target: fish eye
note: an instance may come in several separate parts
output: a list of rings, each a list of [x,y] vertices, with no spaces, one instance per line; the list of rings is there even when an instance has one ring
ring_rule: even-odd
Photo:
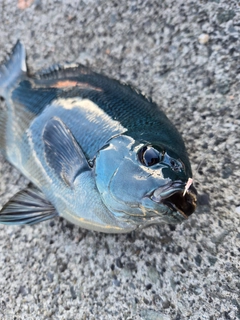
[[[138,154],[139,159],[142,164],[146,166],[152,166],[160,162],[159,152],[152,147],[150,146],[143,146],[145,147],[141,148]]]

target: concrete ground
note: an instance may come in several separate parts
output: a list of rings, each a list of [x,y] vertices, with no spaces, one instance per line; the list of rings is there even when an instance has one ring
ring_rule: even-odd
[[[33,72],[57,62],[71,61],[89,64],[92,68],[122,81],[130,82],[149,95],[160,105],[182,134],[189,152],[194,173],[195,184],[201,196],[198,210],[189,220],[175,228],[170,226],[151,227],[142,231],[126,235],[108,235],[87,231],[58,218],[35,226],[13,227],[0,226],[0,319],[9,320],[30,319],[119,319],[170,320],[193,319],[240,319],[240,126],[240,36],[240,8],[238,0],[205,0],[201,1],[183,0],[146,1],[140,0],[117,1],[91,0],[34,0],[20,1],[0,0],[0,62],[7,56],[17,39],[21,39],[27,50],[29,71]],[[5,203],[14,193],[28,183],[20,173],[0,157],[0,180],[1,204]]]

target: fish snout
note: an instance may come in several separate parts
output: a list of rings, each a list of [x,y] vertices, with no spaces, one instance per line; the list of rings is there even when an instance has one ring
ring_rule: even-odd
[[[155,189],[150,197],[152,201],[163,204],[170,208],[173,212],[179,212],[182,216],[182,217],[186,219],[195,211],[197,203],[197,191],[193,185],[188,186],[187,184],[182,181],[178,180],[179,181],[172,181],[161,187]]]

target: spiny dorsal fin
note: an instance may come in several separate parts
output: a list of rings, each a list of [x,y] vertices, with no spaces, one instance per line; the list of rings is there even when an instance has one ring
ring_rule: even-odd
[[[63,79],[80,76],[78,75],[81,74],[92,74],[92,71],[88,68],[80,64],[70,63],[67,63],[63,64],[55,64],[48,68],[40,71],[35,74],[36,79],[41,80],[46,80]]]
[[[118,80],[115,80],[111,79],[104,75],[95,72],[89,68],[83,65],[75,63],[67,63],[63,64],[55,64],[50,67],[46,69],[41,70],[35,74],[35,78],[38,80],[42,81],[49,80],[59,80],[63,79],[66,80],[72,78],[77,78],[81,75],[91,75],[97,77],[107,78],[113,83]],[[142,92],[129,83],[120,82],[122,85],[129,88],[138,95],[149,101],[151,103],[153,103],[151,97]]]

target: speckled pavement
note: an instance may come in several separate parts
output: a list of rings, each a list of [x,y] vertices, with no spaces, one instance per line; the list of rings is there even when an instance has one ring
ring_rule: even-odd
[[[13,227],[0,226],[0,320],[74,319],[108,319],[179,320],[183,319],[202,320],[240,319],[240,114],[240,6],[238,0],[213,0],[192,1],[188,0],[142,1],[47,0],[21,1],[0,0],[0,62],[9,53],[17,39],[21,39],[27,50],[29,71],[33,72],[57,62],[72,61],[90,65],[93,69],[125,82],[129,82],[149,95],[160,105],[182,134],[191,158],[195,182],[200,194],[200,204],[196,213],[182,225],[153,227],[127,235],[107,235],[78,228],[59,218],[35,226]],[[2,205],[17,191],[29,182],[0,157],[0,200]]]

